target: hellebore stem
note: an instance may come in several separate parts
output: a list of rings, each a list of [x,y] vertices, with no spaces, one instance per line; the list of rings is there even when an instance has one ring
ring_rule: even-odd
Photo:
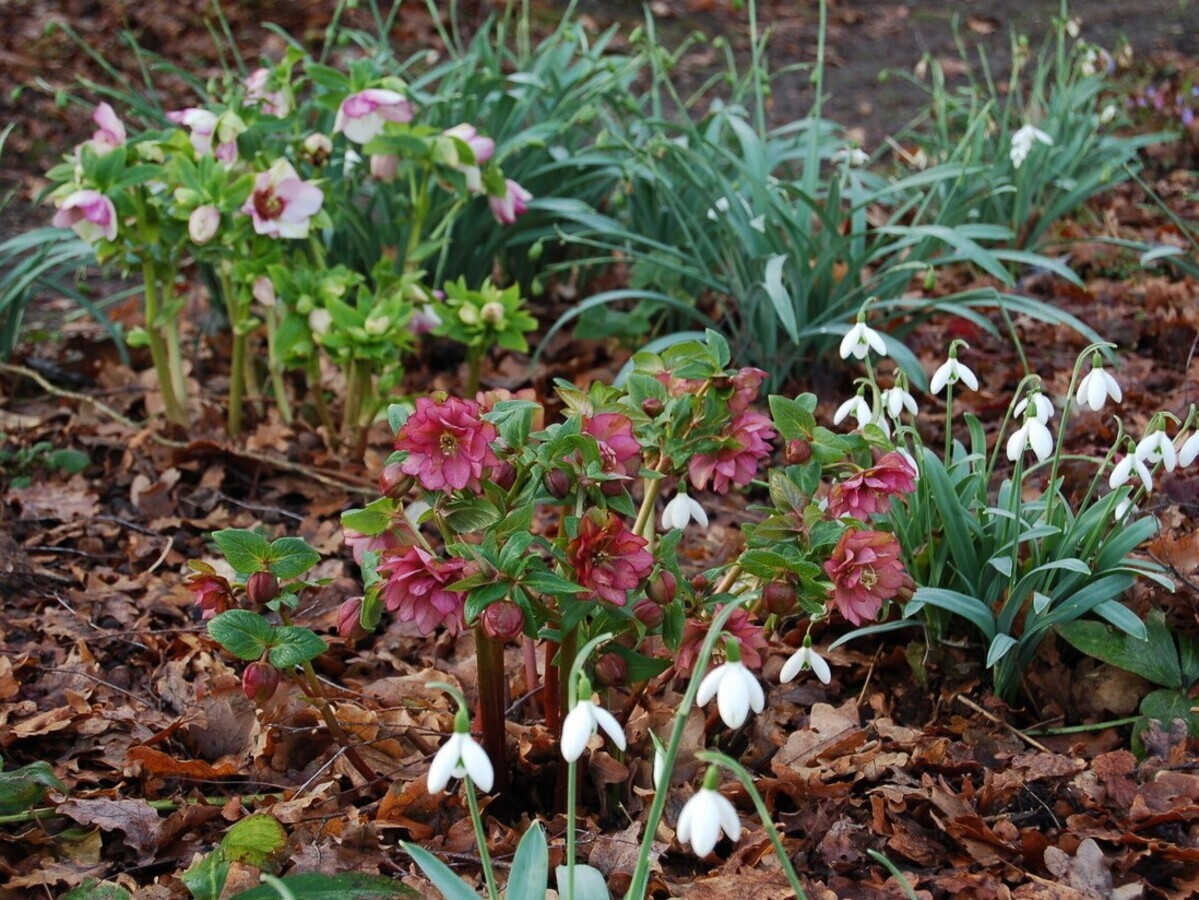
[[[509,780],[509,768],[506,749],[505,732],[505,690],[506,682],[503,664],[503,649],[501,644],[490,639],[484,632],[480,622],[474,629],[479,690],[478,709],[484,748],[490,758],[495,775],[494,793],[506,790]]]

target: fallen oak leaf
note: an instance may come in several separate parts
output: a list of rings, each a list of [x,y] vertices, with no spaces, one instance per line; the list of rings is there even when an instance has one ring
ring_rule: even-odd
[[[135,746],[128,749],[126,756],[128,761],[141,763],[143,771],[152,774],[203,780],[240,775],[241,768],[231,756],[223,757],[214,764],[201,760],[180,760],[162,751],[146,746]]]
[[[104,831],[121,831],[125,836],[125,843],[138,854],[139,860],[144,861],[154,856],[161,822],[159,815],[144,799],[115,800],[96,798],[88,799],[68,800],[57,807],[56,811],[82,825],[94,825]]]

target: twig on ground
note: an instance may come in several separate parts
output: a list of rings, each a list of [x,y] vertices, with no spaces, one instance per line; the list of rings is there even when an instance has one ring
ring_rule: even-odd
[[[993,723],[1003,727],[1034,748],[1046,753],[1053,753],[1050,749],[1033,738],[988,711],[966,696],[959,694],[955,699],[973,711],[983,716]]]

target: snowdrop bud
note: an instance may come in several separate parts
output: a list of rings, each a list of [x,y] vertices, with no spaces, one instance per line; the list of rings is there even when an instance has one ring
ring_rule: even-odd
[[[664,531],[675,529],[685,529],[689,523],[693,520],[702,527],[708,527],[708,518],[702,506],[685,492],[681,490],[666,506],[662,513],[661,524]]]
[[[1189,436],[1182,444],[1178,451],[1177,455],[1178,465],[1185,468],[1191,465],[1199,454],[1199,429]]]

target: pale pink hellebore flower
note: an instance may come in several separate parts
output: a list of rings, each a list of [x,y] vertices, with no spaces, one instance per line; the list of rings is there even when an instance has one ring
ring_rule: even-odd
[[[110,241],[117,239],[118,223],[115,207],[109,198],[95,190],[86,189],[77,191],[67,196],[61,203],[58,211],[51,221],[55,227],[70,228],[84,241],[93,244],[103,238]]]
[[[359,144],[365,144],[382,132],[384,125],[388,121],[402,123],[411,121],[413,115],[410,103],[404,95],[392,90],[377,88],[371,88],[347,96],[338,109],[333,131],[344,133],[349,140]]]
[[[493,217],[502,225],[512,225],[520,215],[527,211],[527,203],[533,199],[531,194],[515,181],[508,178],[505,183],[505,192],[503,196],[489,196],[488,201]]]
[[[268,170],[257,175],[252,193],[240,211],[252,217],[255,232],[267,236],[286,238],[304,238],[308,236],[311,218],[319,212],[323,203],[323,193],[315,185],[301,180],[290,162],[280,158]]]
[[[104,155],[126,142],[127,136],[125,128],[110,104],[103,102],[95,109],[92,118],[98,128],[85,145],[90,147],[99,155]]]
[[[221,220],[221,213],[214,205],[203,205],[195,209],[189,217],[188,228],[190,238],[196,245],[203,245],[214,237],[219,228]]]

